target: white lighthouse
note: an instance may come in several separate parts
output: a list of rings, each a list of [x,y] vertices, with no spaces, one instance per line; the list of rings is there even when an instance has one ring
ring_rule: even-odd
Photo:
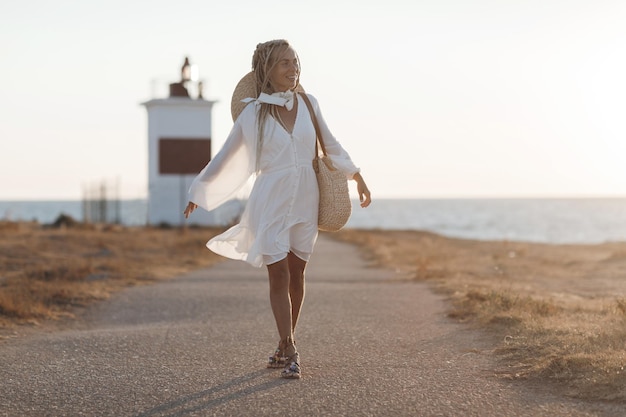
[[[169,98],[155,98],[143,103],[148,113],[148,221],[149,225],[167,225],[178,226],[185,223],[183,211],[188,201],[187,192],[194,177],[211,159],[212,143],[211,139],[212,123],[211,112],[214,101],[203,99],[202,82],[195,79],[189,59],[187,57],[181,69],[181,81],[169,84]],[[225,225],[233,221],[238,214],[238,205],[227,205],[208,213],[202,210],[195,212],[189,222],[193,224],[217,226]],[[195,97],[190,96],[195,92]]]

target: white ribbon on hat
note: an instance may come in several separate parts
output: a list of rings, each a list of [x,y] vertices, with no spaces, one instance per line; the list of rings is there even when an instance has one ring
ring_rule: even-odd
[[[270,95],[265,93],[261,93],[257,99],[251,98],[247,98],[240,100],[246,104],[255,101],[258,103],[265,103],[274,105],[283,106],[289,111],[291,111],[293,107],[294,101],[294,95],[293,91],[288,91],[284,92],[277,92]]]

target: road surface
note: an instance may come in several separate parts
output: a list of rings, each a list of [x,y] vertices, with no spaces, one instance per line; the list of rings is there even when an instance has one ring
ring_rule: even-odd
[[[321,236],[307,273],[307,295],[296,337],[304,373],[301,380],[281,380],[279,370],[269,370],[264,367],[278,340],[269,304],[266,272],[233,260],[156,284],[131,288],[88,308],[82,318],[68,328],[51,332],[42,331],[0,342],[0,416],[307,416],[623,416],[623,410],[612,404],[593,404],[558,397],[545,389],[532,388],[519,382],[504,381],[494,376],[494,359],[487,353],[489,346],[481,333],[447,319],[445,299],[429,290],[426,284],[405,281],[389,270],[369,268],[355,247]]]

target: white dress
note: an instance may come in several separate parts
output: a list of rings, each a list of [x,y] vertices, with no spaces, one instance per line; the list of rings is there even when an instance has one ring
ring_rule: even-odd
[[[264,139],[256,179],[239,223],[207,242],[207,247],[216,253],[229,258],[243,260],[256,267],[264,266],[264,255],[279,260],[291,250],[298,254],[311,255],[318,234],[317,223],[319,195],[315,173],[312,167],[315,151],[315,130],[305,102],[297,95],[298,102],[296,120],[291,134],[270,116],[265,126]],[[257,126],[256,121],[259,99],[247,105],[237,119],[223,147],[193,181],[189,191],[189,200],[208,211],[217,207],[232,198],[256,171]],[[318,121],[327,152],[335,167],[344,172],[349,179],[359,170],[330,131],[320,112],[317,100],[308,94]]]

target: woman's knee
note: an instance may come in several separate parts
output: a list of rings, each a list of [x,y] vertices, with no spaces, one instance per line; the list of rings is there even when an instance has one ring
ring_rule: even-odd
[[[300,289],[304,288],[305,284],[305,277],[304,270],[300,269],[296,269],[298,270],[291,270],[290,273],[290,281],[289,285],[292,290],[296,289]]]
[[[291,257],[290,255],[289,262],[290,284],[293,286],[303,286],[304,284],[306,262],[303,261],[295,256]]]
[[[286,259],[267,266],[270,286],[270,290],[274,292],[278,292],[283,291],[289,288],[290,282],[290,272],[288,266],[287,260]]]

